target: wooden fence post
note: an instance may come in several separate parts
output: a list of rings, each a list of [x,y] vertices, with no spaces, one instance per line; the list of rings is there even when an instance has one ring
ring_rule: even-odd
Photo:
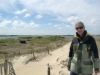
[[[4,74],[7,75],[8,73],[8,61],[6,57],[5,56],[4,68]]]
[[[46,49],[48,53],[49,55],[50,53],[50,51],[48,46],[47,45]]]
[[[16,75],[12,64],[13,63],[9,62],[9,75]]]
[[[33,59],[36,60],[35,52],[32,50]]]
[[[0,71],[1,75],[3,75],[3,72],[2,67],[3,67],[1,63],[0,65]]]
[[[47,74],[50,75],[51,75],[51,68],[49,64],[48,63],[48,67]]]

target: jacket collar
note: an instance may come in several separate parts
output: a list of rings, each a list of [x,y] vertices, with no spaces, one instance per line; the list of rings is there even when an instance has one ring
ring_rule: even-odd
[[[82,40],[88,35],[86,30],[85,30],[82,35],[81,37],[76,31],[76,37],[80,40]]]

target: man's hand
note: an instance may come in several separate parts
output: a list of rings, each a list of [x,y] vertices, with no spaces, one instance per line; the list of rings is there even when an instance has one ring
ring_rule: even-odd
[[[71,63],[71,59],[69,59],[71,58],[67,59],[67,67],[70,72]]]
[[[68,70],[70,71],[70,65],[67,65]]]

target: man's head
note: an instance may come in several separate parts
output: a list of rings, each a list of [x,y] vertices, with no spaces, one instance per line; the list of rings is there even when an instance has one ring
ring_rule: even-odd
[[[76,30],[79,35],[82,35],[85,30],[85,27],[83,22],[79,21],[77,23],[76,21],[75,28]]]

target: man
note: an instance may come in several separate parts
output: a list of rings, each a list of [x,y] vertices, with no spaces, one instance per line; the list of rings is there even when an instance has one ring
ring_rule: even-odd
[[[80,21],[76,23],[75,26],[76,32],[76,36],[74,37],[70,46],[69,57],[68,65],[67,66],[69,71],[71,71],[70,74],[71,75],[80,75],[78,74],[85,75],[92,75],[93,71],[93,67],[96,75],[99,71],[100,65],[99,67],[100,62],[98,52],[97,46],[94,38],[90,35],[89,35],[85,29],[85,27],[83,23],[83,22]]]

